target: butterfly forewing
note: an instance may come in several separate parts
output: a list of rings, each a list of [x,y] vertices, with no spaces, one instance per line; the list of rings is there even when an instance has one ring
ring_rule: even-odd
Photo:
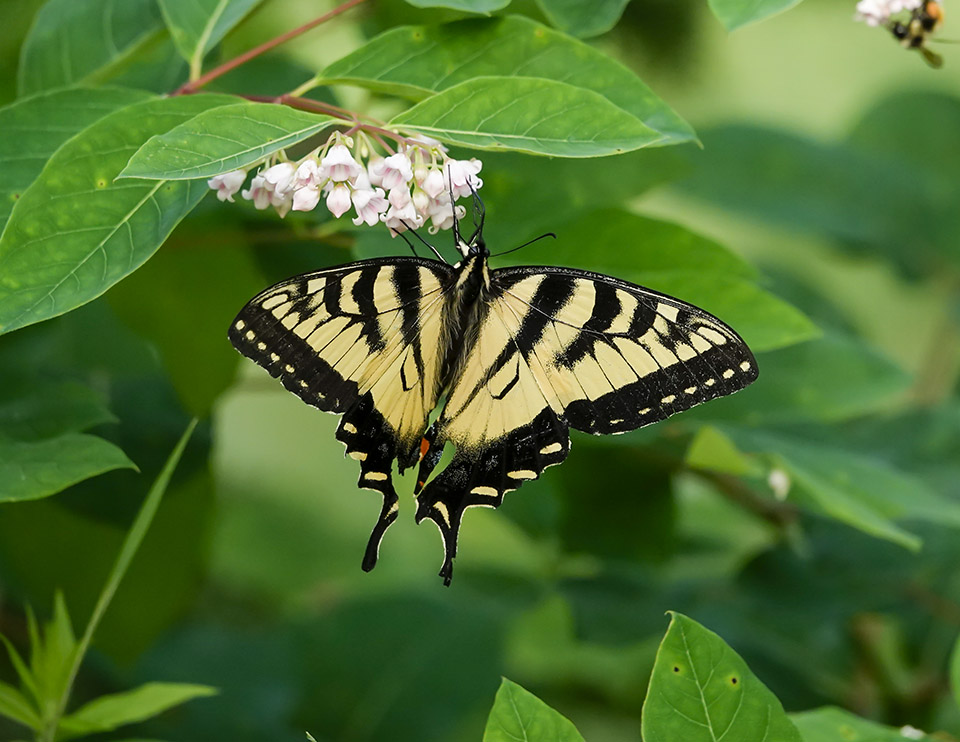
[[[361,463],[359,486],[381,492],[385,501],[364,559],[364,569],[373,568],[382,534],[397,515],[397,496],[392,483],[392,463],[399,457],[401,468],[414,463],[430,411],[436,406],[440,391],[442,354],[437,350],[449,341],[444,336],[444,315],[452,271],[445,264],[413,258],[362,261],[346,266],[298,276],[271,287],[250,301],[234,320],[228,336],[239,351],[261,365],[301,399],[325,411],[344,415],[336,433],[350,455]]]
[[[452,462],[420,493],[417,517],[434,519],[445,539],[446,557],[441,574],[449,580],[461,516],[466,508],[476,505],[499,506],[504,494],[565,459],[569,451],[568,425],[592,434],[622,433],[657,421],[710,399],[737,391],[757,378],[756,362],[743,340],[728,326],[704,311],[676,299],[604,275],[564,268],[527,267],[495,271],[479,312],[476,339],[451,382],[447,403],[431,435],[435,447],[452,440],[458,451]],[[433,462],[426,459],[420,479],[425,479]]]

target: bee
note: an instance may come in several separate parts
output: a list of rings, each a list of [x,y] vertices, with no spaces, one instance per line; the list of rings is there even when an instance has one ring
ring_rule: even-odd
[[[925,44],[929,35],[938,30],[943,21],[943,9],[941,4],[935,0],[925,0],[920,6],[912,10],[909,18],[905,21],[894,21],[887,25],[894,37],[899,40],[902,46],[909,49],[915,49],[920,52],[926,62],[933,68],[940,68],[943,63],[942,57],[928,49]]]

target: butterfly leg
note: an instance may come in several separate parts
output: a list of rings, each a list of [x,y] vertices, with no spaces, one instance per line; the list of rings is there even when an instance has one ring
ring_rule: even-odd
[[[343,415],[335,437],[346,445],[346,454],[360,462],[361,470],[358,487],[378,492],[383,496],[382,508],[367,545],[362,563],[362,570],[371,571],[377,563],[380,543],[387,529],[398,518],[399,500],[392,481],[392,468],[396,453],[395,436],[383,418],[375,409],[370,394],[365,394]]]

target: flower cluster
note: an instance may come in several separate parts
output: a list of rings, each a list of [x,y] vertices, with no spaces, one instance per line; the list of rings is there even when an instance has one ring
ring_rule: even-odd
[[[282,218],[290,211],[312,211],[322,202],[337,219],[353,209],[356,215],[352,220],[355,225],[384,223],[395,233],[423,226],[429,221],[431,234],[449,227],[466,212],[462,206],[455,206],[456,201],[483,186],[477,175],[483,165],[478,159],[456,160],[448,156],[446,148],[440,142],[428,138],[408,139],[400,151],[384,157],[375,152],[361,131],[356,141],[336,131],[324,145],[296,162],[288,161],[282,154],[268,162],[253,177],[248,188],[240,191],[247,178],[247,171],[237,170],[211,178],[207,185],[217,191],[218,200],[231,202],[238,191],[259,210],[273,207]]]
[[[912,11],[917,9],[923,4],[923,0],[860,0],[857,5],[855,19],[864,21],[871,26],[879,26],[887,24],[891,16],[904,11]]]

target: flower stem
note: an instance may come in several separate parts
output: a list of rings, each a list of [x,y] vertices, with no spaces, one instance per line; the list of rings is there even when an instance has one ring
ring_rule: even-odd
[[[195,92],[207,84],[248,61],[310,30],[354,7],[367,0],[348,0],[339,6],[299,27],[278,36],[218,66],[194,80],[190,80],[175,91],[173,95],[189,94]]]

